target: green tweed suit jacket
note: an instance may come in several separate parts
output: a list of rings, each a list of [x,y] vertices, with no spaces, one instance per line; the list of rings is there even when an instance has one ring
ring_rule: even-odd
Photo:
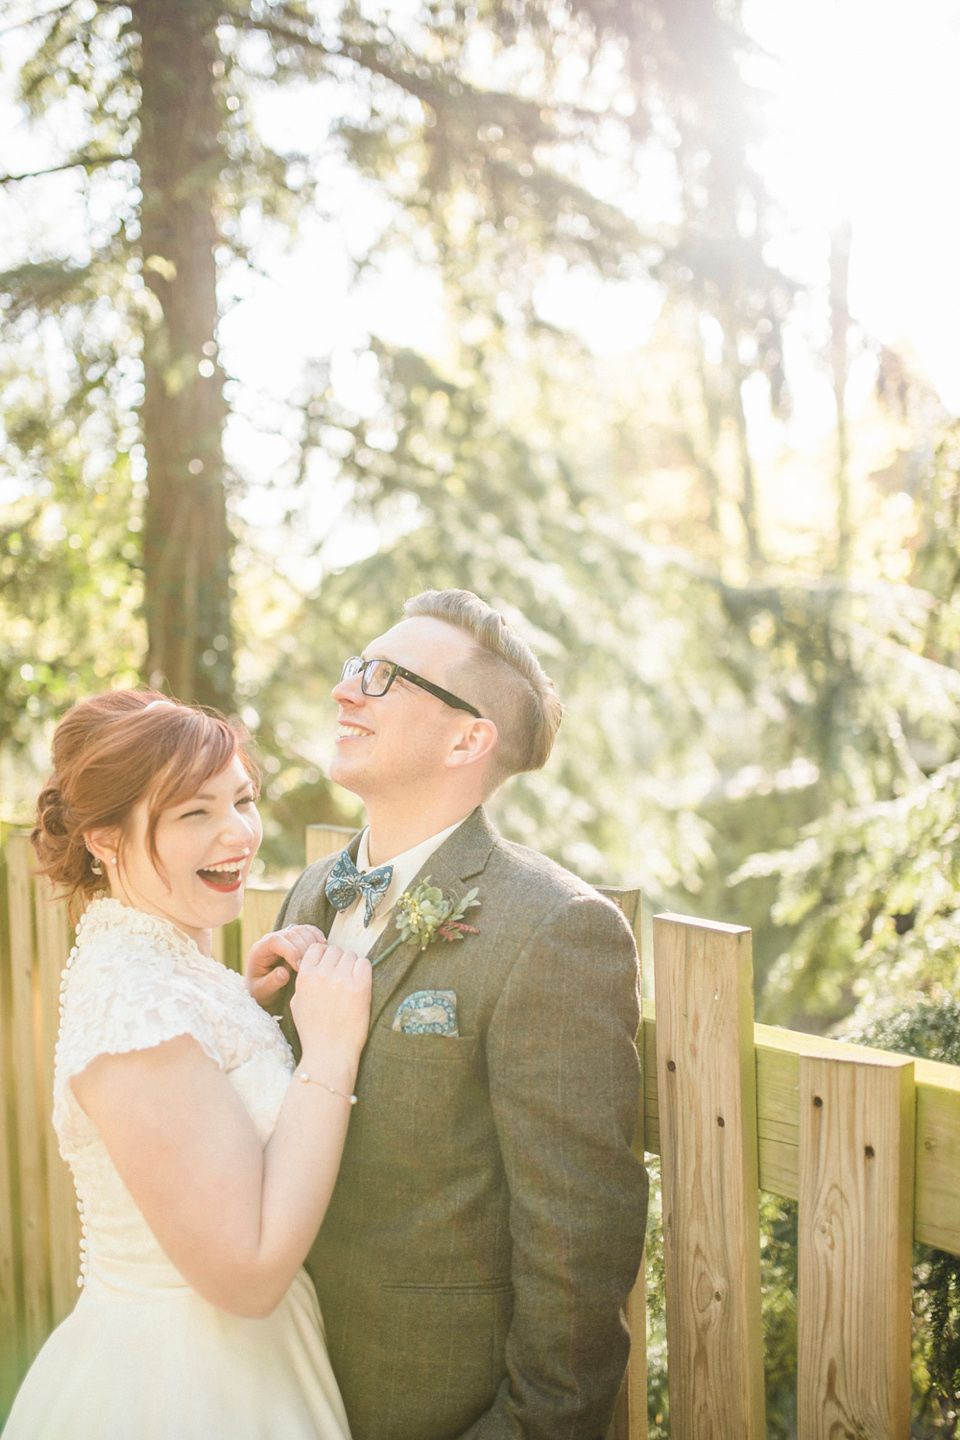
[[[358,1071],[357,1096],[335,1192],[307,1264],[318,1291],[331,1358],[356,1440],[603,1440],[608,1428],[630,1346],[621,1310],[639,1269],[647,1201],[647,1175],[630,1147],[640,1102],[639,1065],[634,1043],[639,1021],[638,968],[633,936],[618,909],[586,884],[537,853],[501,839],[479,808],[435,852],[422,871],[451,898],[478,886],[480,906],[466,917],[480,932],[456,943],[404,944],[374,969],[371,1029]],[[458,1034],[405,1033],[392,1027],[399,1004],[416,991],[454,991]],[[323,891],[334,856],[304,871],[285,900],[278,924],[314,923],[328,933],[334,913]],[[372,960],[397,937],[392,923],[370,953]]]

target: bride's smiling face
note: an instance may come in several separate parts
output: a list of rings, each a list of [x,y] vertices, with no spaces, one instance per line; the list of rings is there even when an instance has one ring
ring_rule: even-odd
[[[121,846],[111,845],[106,836],[92,837],[103,841],[95,847],[102,856],[113,896],[136,908],[169,920],[196,941],[205,950],[209,948],[209,932],[240,915],[244,885],[263,834],[253,783],[237,755],[223,771],[200,784],[198,794],[160,812],[155,829],[154,857],[149,844],[149,800],[141,801],[134,809]]]

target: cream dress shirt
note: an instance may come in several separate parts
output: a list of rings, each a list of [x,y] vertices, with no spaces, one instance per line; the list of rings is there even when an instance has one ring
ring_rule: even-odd
[[[362,896],[346,909],[336,913],[328,937],[328,942],[366,957],[385,929],[392,909],[429,858],[450,835],[462,824],[461,820],[388,861],[394,867],[389,887],[379,901],[369,926],[364,927],[365,901]],[[363,874],[371,868],[368,850],[368,829],[361,836],[356,862],[357,869]]]

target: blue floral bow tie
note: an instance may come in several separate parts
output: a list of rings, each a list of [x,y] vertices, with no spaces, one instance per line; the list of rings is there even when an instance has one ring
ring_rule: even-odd
[[[345,910],[363,895],[365,902],[364,928],[370,925],[377,905],[389,887],[393,873],[393,865],[386,864],[362,874],[345,849],[334,866],[326,882],[325,892],[328,899],[338,911]]]

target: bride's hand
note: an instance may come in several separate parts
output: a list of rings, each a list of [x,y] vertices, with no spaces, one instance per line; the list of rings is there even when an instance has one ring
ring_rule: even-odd
[[[361,1049],[367,1039],[371,1001],[372,968],[368,959],[336,946],[319,943],[308,948],[300,963],[291,1010],[300,1037],[305,1065],[318,1068],[318,1076],[329,1084],[352,1086]]]
[[[325,941],[324,933],[315,926],[305,924],[288,926],[281,930],[267,934],[251,947],[245,967],[245,975],[248,991],[262,1008],[269,1010],[283,988],[297,971],[304,955],[311,945]]]

